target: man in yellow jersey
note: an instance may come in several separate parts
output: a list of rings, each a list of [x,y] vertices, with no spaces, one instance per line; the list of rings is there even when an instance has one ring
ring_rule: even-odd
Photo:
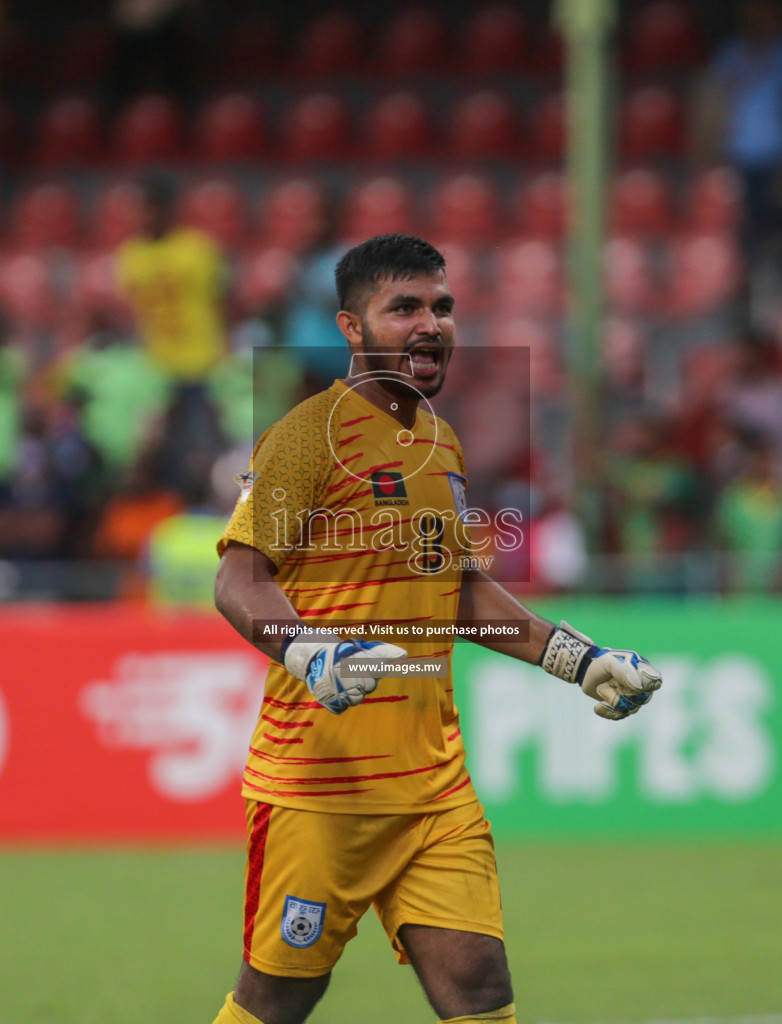
[[[454,341],[453,305],[440,252],[411,235],[375,236],[348,252],[337,267],[338,324],[352,351],[351,374],[293,409],[259,439],[236,508],[221,540],[215,603],[230,623],[272,661],[244,777],[248,832],[243,963],[235,991],[229,995],[214,1024],[300,1024],[325,991],[333,968],[365,911],[373,904],[400,961],[411,963],[441,1021],[516,1021],[504,947],[498,884],[490,832],[468,774],[449,670],[453,637],[434,626],[487,620],[507,622],[511,636],[481,643],[581,686],[605,718],[620,719],[638,710],[661,684],[660,673],[634,652],[602,649],[564,623],[558,627],[532,613],[480,570],[462,568],[472,548],[465,520],[467,477],[461,447],[451,428],[431,412],[427,401],[442,387]],[[431,639],[401,647],[404,635],[420,637],[426,625]]]
[[[225,334],[223,320],[224,267],[220,251],[210,237],[200,230],[174,224],[172,216],[172,195],[164,182],[149,178],[142,183],[142,221],[140,233],[128,239],[119,249],[116,259],[118,281],[121,289],[127,296],[137,319],[141,341],[151,355],[177,384],[200,384],[225,354]]]
[[[183,491],[200,482],[194,462],[211,463],[223,446],[219,414],[209,394],[208,378],[225,354],[225,333],[223,314],[225,271],[221,252],[211,238],[200,230],[175,224],[173,216],[173,196],[165,180],[150,178],[142,182],[142,231],[122,244],[116,258],[118,281],[136,316],[141,343],[168,378],[172,390],[161,456],[163,470],[169,485]]]

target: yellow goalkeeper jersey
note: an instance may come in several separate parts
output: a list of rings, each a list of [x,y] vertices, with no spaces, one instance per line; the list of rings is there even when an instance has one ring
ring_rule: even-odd
[[[223,265],[219,250],[205,233],[189,228],[178,228],[159,239],[136,237],[126,241],[117,254],[117,270],[120,287],[127,294],[138,320],[142,340],[152,356],[176,379],[186,383],[202,380],[214,367],[224,354],[225,342],[222,318]]]
[[[387,676],[361,704],[336,717],[315,702],[305,683],[291,676],[280,663],[270,662],[260,717],[252,739],[243,785],[243,795],[272,804],[345,813],[414,813],[449,808],[476,799],[467,771],[450,670],[453,639],[447,628],[457,620],[462,559],[469,556],[470,540],[462,515],[467,504],[464,457],[454,432],[444,421],[421,407],[411,431],[339,380],[327,390],[301,403],[259,439],[236,507],[217,548],[221,555],[230,540],[260,549],[279,569],[276,580],[306,623],[329,628],[345,636],[400,643],[417,662],[446,659],[439,677]],[[256,623],[259,639],[277,624]]]

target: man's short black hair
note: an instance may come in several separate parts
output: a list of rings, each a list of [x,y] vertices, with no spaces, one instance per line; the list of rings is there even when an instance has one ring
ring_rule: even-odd
[[[349,250],[342,258],[336,268],[336,284],[340,308],[355,312],[363,292],[385,279],[396,280],[407,280],[418,275],[433,276],[445,268],[445,260],[442,254],[429,243],[415,236],[397,233],[374,236]]]

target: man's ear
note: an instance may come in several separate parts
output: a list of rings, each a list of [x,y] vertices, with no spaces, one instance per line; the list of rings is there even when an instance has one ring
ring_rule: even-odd
[[[351,349],[356,348],[361,346],[363,339],[361,320],[357,314],[344,310],[338,312],[336,319],[338,327],[350,345]]]

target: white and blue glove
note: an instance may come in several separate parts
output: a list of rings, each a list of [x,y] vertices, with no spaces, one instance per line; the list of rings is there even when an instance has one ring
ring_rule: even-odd
[[[549,673],[568,682],[578,684],[584,692],[598,703],[594,709],[596,714],[607,719],[619,720],[635,713],[650,700],[652,695],[662,684],[661,672],[634,651],[599,647],[589,638],[562,621],[559,627],[555,627],[544,650],[539,663]]]
[[[305,682],[309,690],[320,704],[334,714],[342,714],[345,710],[362,702],[367,694],[375,691],[379,679],[393,673],[387,670],[377,675],[350,676],[343,679],[344,670],[356,662],[370,661],[378,663],[393,662],[405,657],[407,652],[398,646],[382,642],[372,642],[361,640],[344,640],[336,634],[321,633],[318,637],[306,634],[299,634],[284,644],[282,650],[284,666],[291,675]]]

